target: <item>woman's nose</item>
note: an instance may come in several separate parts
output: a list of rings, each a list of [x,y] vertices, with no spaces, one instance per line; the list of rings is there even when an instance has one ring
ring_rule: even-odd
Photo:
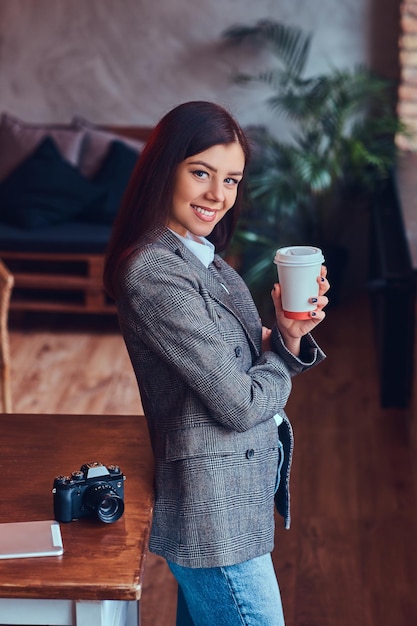
[[[221,182],[212,181],[211,185],[207,191],[206,196],[210,199],[215,201],[220,202],[224,201],[225,198],[223,186]]]

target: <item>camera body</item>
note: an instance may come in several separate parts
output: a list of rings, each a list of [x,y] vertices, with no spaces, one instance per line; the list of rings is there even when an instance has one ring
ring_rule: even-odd
[[[72,472],[70,476],[57,476],[54,480],[52,491],[53,495],[54,515],[56,520],[60,522],[67,522],[87,516],[96,515],[102,522],[113,523],[122,516],[124,509],[124,483],[125,477],[118,465],[112,465],[106,466],[98,462],[83,464],[79,470]]]

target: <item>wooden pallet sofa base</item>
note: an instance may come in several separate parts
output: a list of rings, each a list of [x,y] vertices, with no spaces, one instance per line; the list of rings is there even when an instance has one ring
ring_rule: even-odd
[[[10,306],[11,310],[20,311],[40,311],[78,313],[109,314],[115,314],[115,305],[107,296],[102,285],[102,277],[104,262],[104,254],[70,253],[14,252],[4,251],[0,253],[3,260],[12,272],[14,277],[14,288]]]

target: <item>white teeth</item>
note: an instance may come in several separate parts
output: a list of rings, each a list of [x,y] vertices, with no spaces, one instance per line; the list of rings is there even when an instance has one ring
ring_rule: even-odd
[[[215,211],[211,211],[207,210],[195,205],[193,205],[193,207],[195,210],[203,215],[207,216],[211,216],[214,215]]]

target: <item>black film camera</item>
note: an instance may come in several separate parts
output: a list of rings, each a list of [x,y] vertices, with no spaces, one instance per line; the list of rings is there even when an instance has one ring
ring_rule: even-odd
[[[60,522],[68,522],[83,517],[95,515],[103,522],[112,523],[118,520],[124,512],[124,483],[125,477],[117,465],[106,466],[97,462],[82,465],[79,471],[72,472],[71,476],[56,476],[53,486],[54,515],[56,520]]]

